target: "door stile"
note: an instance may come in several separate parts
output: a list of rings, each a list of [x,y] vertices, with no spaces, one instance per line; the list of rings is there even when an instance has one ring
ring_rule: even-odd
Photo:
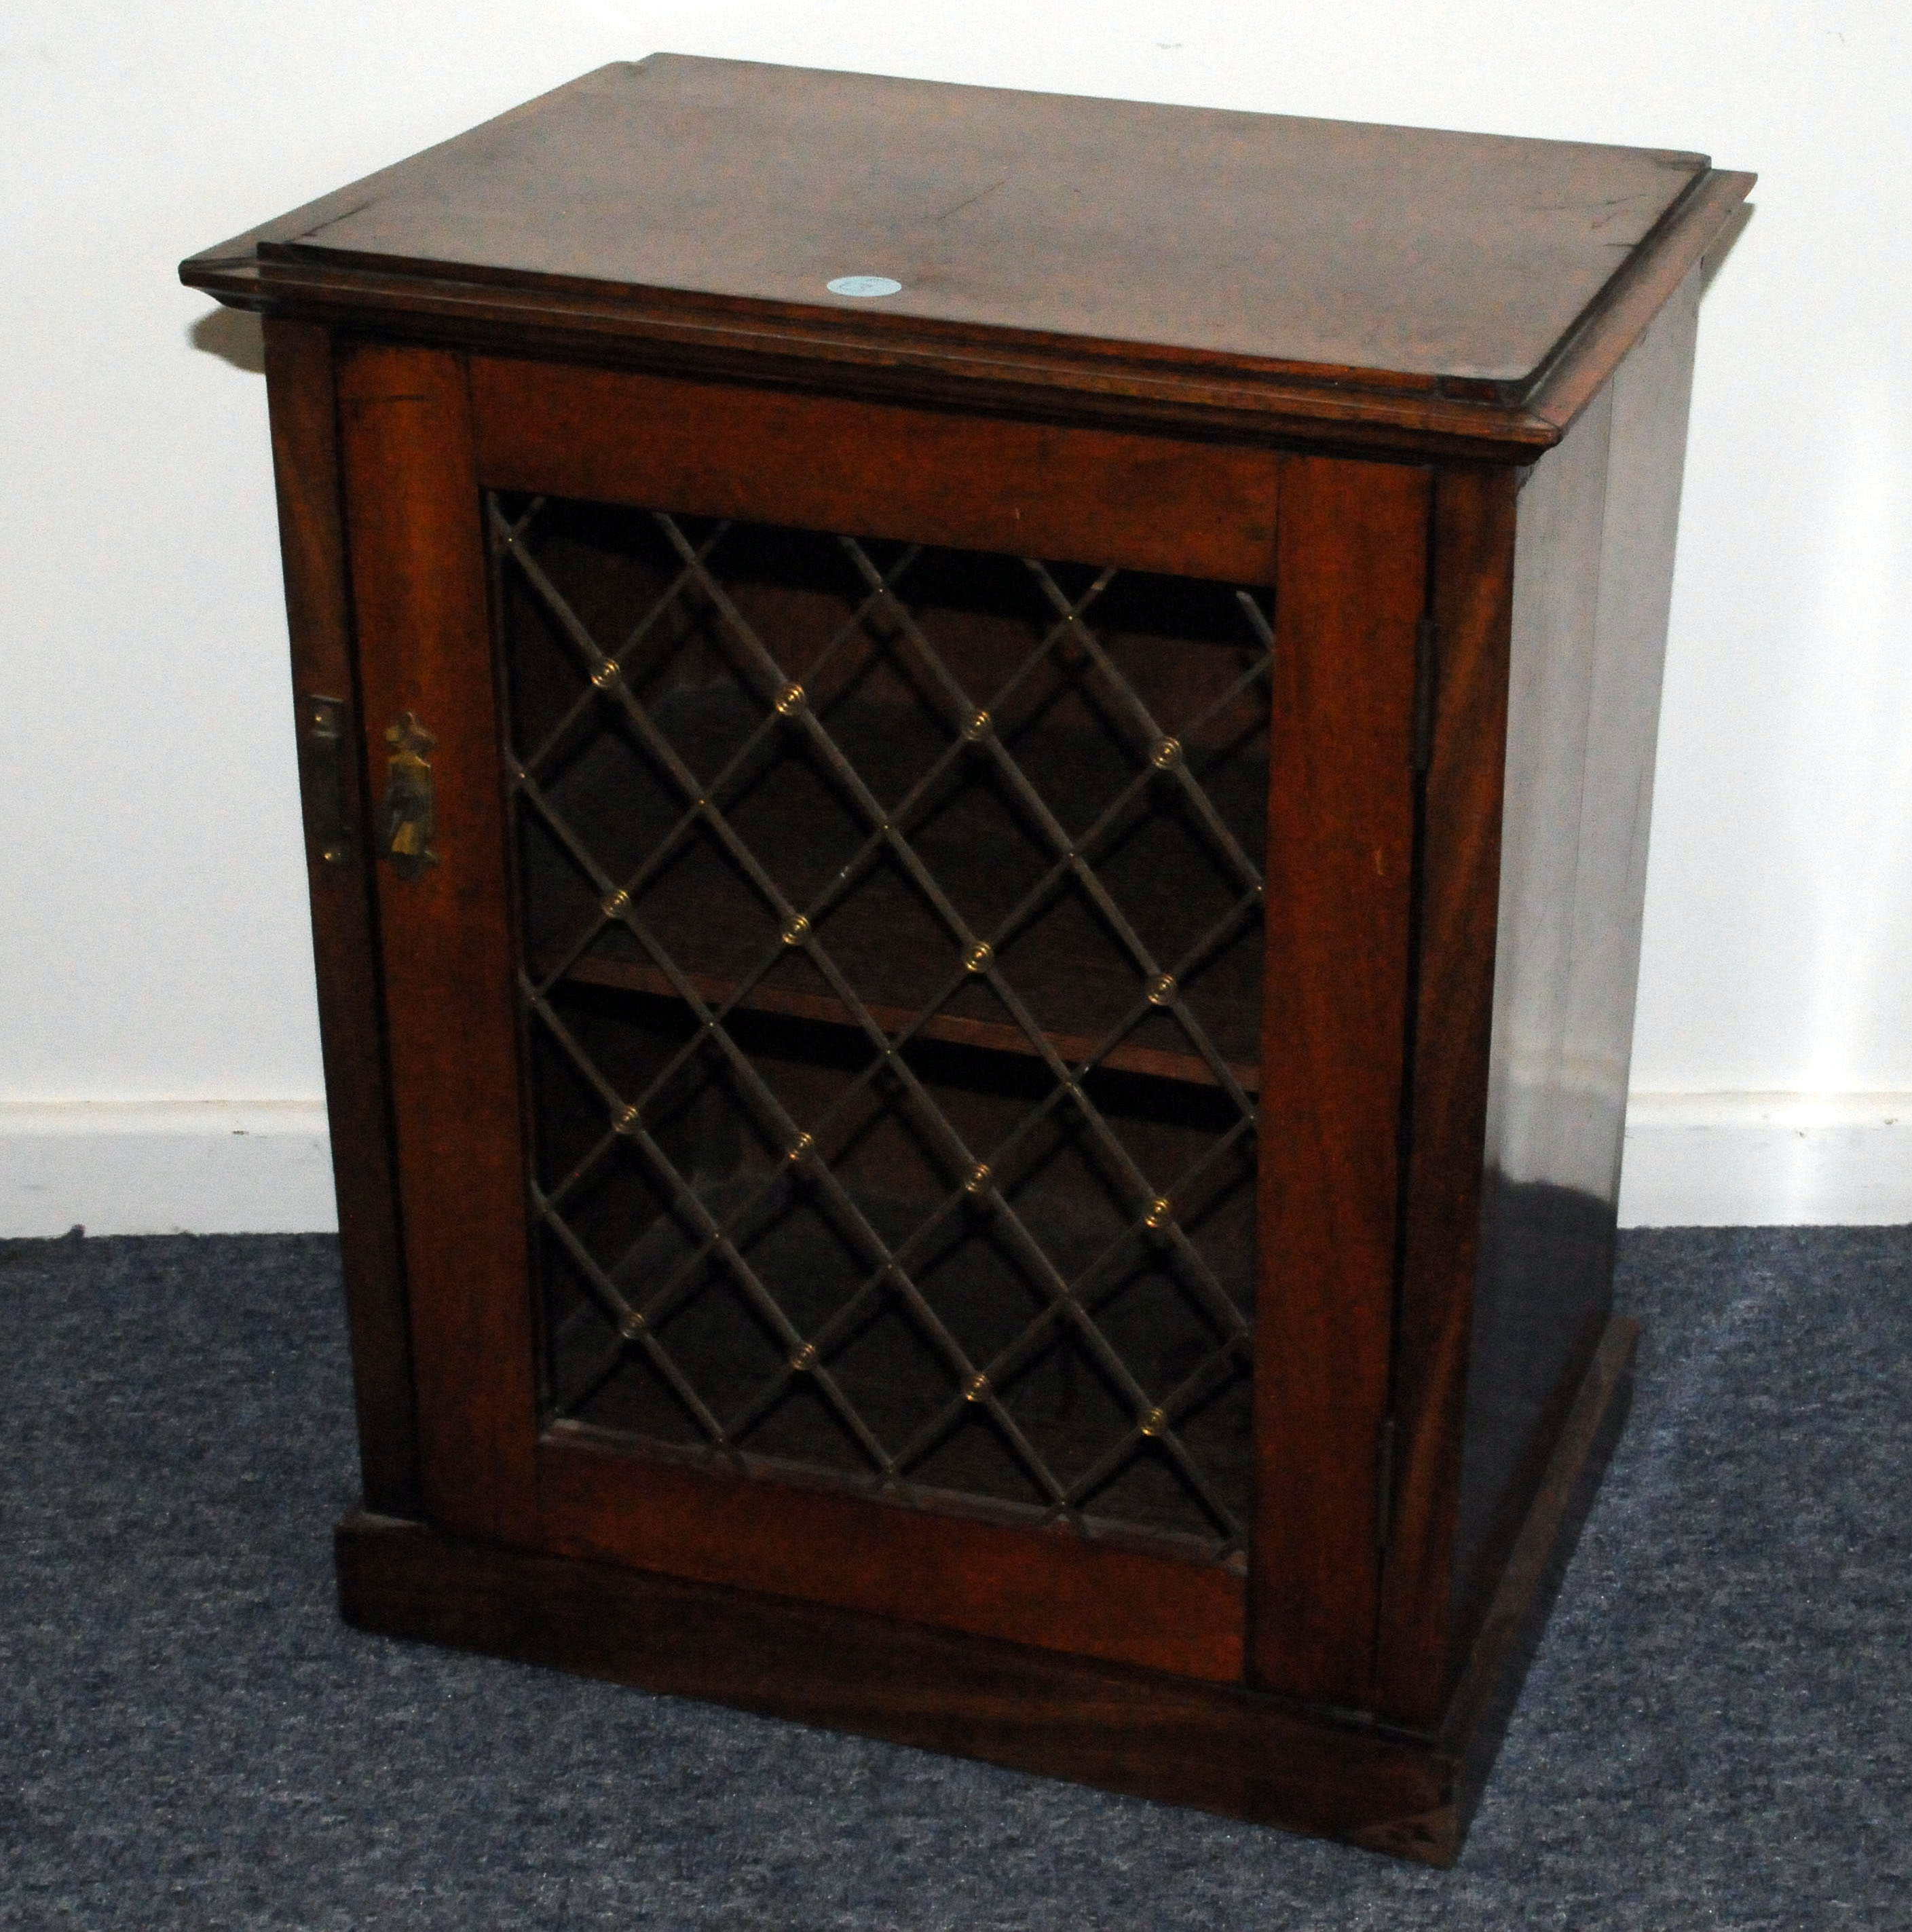
[[[362,346],[341,356],[338,386],[341,438],[370,788],[397,1156],[406,1210],[404,1232],[415,1361],[422,1494],[428,1516],[453,1532],[524,1543],[536,1537],[534,1353],[529,1288],[519,1070],[500,748],[479,493],[464,358],[422,348]]]
[[[1259,1688],[1354,1709],[1371,1703],[1382,1532],[1381,1456],[1388,1402],[1400,1180],[1399,1135],[1411,960],[1417,638],[1424,608],[1430,477],[1424,468],[1294,456],[1283,463],[1277,513],[1276,620],[1259,1156],[1259,1262],[1255,1365],[1256,1521],[1250,1548],[1249,1678]]]

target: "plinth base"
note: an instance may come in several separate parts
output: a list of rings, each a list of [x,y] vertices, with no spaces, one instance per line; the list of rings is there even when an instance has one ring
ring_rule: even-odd
[[[1309,1832],[1437,1866],[1453,1863],[1628,1405],[1637,1324],[1612,1319],[1589,1366],[1440,1732],[1423,1736],[1313,1710],[1239,1687],[1205,1684],[764,1594],[701,1585],[594,1562],[470,1543],[413,1522],[354,1511],[338,1526],[336,1554],[343,1614],[356,1628],[543,1665]]]

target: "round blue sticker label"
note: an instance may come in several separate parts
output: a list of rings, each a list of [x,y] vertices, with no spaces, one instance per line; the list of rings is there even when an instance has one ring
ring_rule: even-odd
[[[828,292],[840,296],[867,298],[888,296],[902,292],[903,285],[899,281],[887,277],[858,274],[840,277],[830,280],[826,284]]]

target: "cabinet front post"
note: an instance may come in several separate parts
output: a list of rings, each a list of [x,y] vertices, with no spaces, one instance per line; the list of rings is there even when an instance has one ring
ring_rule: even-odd
[[[1393,1507],[1382,1583],[1376,1685],[1376,1711],[1398,1722],[1431,1729],[1439,1722],[1454,1666],[1451,1606],[1466,1385],[1480,1232],[1499,882],[1517,470],[1454,466],[1435,476],[1430,604],[1436,645],[1425,764],[1409,1117],[1412,1145],[1406,1175],[1400,1330],[1395,1349]]]
[[[1279,502],[1260,1154],[1259,1265],[1255,1374],[1257,1504],[1251,1550],[1250,1674],[1256,1686],[1346,1708],[1366,1708],[1372,1698],[1400,1175],[1399,1139],[1411,938],[1417,643],[1424,604],[1430,475],[1419,467],[1298,456],[1283,464]]]
[[[367,843],[369,823],[353,722],[358,708],[344,532],[331,331],[320,324],[271,319],[264,322],[265,357],[302,773],[315,965],[345,1294],[350,1330],[363,1492],[367,1508],[392,1515],[415,1514],[420,1506],[413,1378]]]

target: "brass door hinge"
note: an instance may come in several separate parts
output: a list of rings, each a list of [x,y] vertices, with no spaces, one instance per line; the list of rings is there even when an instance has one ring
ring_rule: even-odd
[[[347,706],[344,700],[316,694],[304,697],[299,705],[299,748],[308,830],[314,855],[320,862],[332,866],[344,866],[351,857],[347,798]]]

